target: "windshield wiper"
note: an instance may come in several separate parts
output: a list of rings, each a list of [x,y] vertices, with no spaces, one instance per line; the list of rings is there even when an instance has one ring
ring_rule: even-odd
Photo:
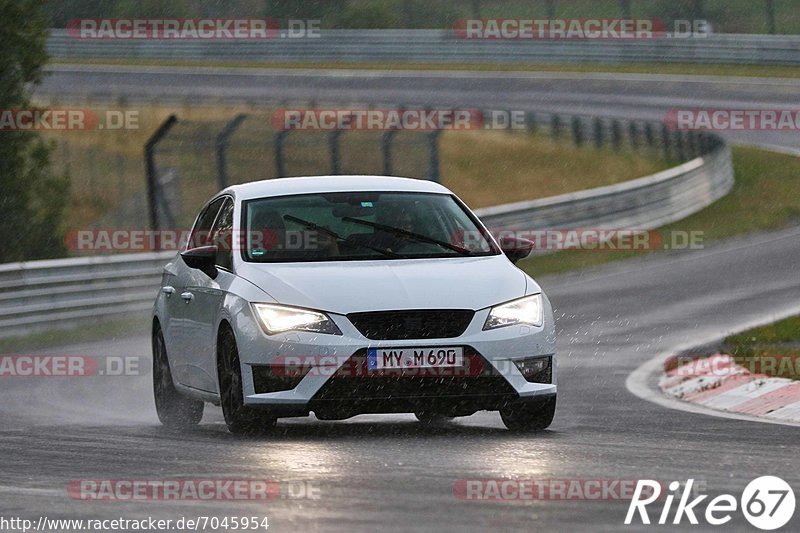
[[[326,234],[332,237],[338,241],[368,249],[379,253],[388,257],[397,258],[401,256],[389,250],[383,249],[365,244],[351,241],[343,237],[332,230],[309,221],[304,220],[294,216],[286,214],[282,219],[300,224],[313,231],[318,231]]]
[[[472,252],[466,249],[434,238],[408,231],[403,229],[372,222],[349,217],[343,217],[342,220],[345,221],[368,226],[387,232],[405,236],[417,241],[433,244],[450,250],[465,256],[472,255]]]

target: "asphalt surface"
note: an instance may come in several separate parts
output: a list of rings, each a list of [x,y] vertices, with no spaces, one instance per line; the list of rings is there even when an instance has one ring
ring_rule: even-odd
[[[463,501],[453,497],[453,484],[462,479],[618,479],[699,480],[711,495],[727,491],[738,495],[750,479],[773,473],[800,487],[800,472],[795,468],[797,428],[718,418],[670,410],[632,396],[624,386],[630,372],[657,353],[692,339],[704,340],[797,306],[800,301],[800,228],[779,234],[744,239],[706,250],[624,263],[590,273],[542,279],[555,306],[559,333],[559,404],[552,429],[529,437],[506,433],[497,413],[479,413],[442,428],[424,429],[408,415],[360,416],[345,422],[319,422],[312,418],[282,421],[275,436],[242,439],[227,434],[218,408],[210,408],[201,427],[183,434],[158,427],[152,404],[149,375],[125,377],[6,379],[0,397],[0,465],[3,514],[33,517],[124,517],[265,514],[276,530],[373,530],[384,527],[401,530],[570,530],[619,531],[628,506],[620,501],[485,502]],[[68,499],[65,488],[72,479],[203,479],[208,477],[308,482],[318,492],[319,500],[277,499],[267,503],[89,502]],[[51,349],[47,353],[130,356],[147,355],[148,338],[141,337]],[[742,515],[734,517],[732,529],[746,530]]]
[[[181,434],[157,425],[151,398],[149,374],[133,377],[4,379],[0,393],[0,506],[2,516],[84,518],[268,515],[272,530],[420,530],[441,531],[514,530],[617,531],[623,528],[627,501],[540,501],[519,503],[462,501],[453,495],[454,484],[463,479],[616,480],[651,478],[666,481],[695,479],[712,495],[728,492],[738,497],[751,478],[773,474],[800,488],[800,471],[796,468],[797,428],[713,417],[674,410],[640,399],[626,389],[626,379],[639,366],[659,354],[696,342],[701,343],[759,321],[800,309],[800,228],[737,239],[700,251],[661,254],[587,272],[539,279],[555,306],[559,336],[559,401],[555,422],[547,432],[522,437],[505,431],[497,413],[479,413],[441,428],[423,428],[407,415],[357,417],[345,422],[319,422],[312,418],[281,421],[274,436],[242,439],[226,433],[218,408],[208,408],[201,427]],[[494,79],[469,85],[447,77],[427,76],[411,79],[264,75],[257,79],[230,79],[206,73],[201,80],[172,74],[83,74],[60,68],[41,90],[84,96],[98,88],[131,97],[173,92],[189,98],[207,93],[245,99],[273,95],[367,101],[434,101],[447,105],[552,106],[658,118],[665,108],[697,101],[781,106],[796,99],[796,82],[766,82],[751,87],[714,82],[689,88],[682,82],[539,79]],[[69,499],[65,488],[72,479],[169,479],[173,478],[259,478],[282,483],[307,482],[319,499],[278,498],[270,502],[88,502]],[[149,339],[144,335],[133,338],[110,338],[98,343],[48,348],[47,353],[123,356],[149,355]],[[750,133],[735,140],[798,147],[796,136]],[[725,529],[753,530],[739,512]],[[785,530],[797,530],[800,519],[795,518]],[[685,521],[676,529],[699,530]]]

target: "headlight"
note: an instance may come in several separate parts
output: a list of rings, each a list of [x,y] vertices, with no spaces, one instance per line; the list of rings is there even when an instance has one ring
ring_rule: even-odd
[[[518,324],[527,324],[535,326],[542,326],[543,316],[542,294],[536,294],[493,307],[490,312],[484,325],[483,330],[488,330]]]
[[[260,322],[265,331],[269,334],[275,334],[292,330],[341,335],[341,331],[329,317],[323,313],[316,311],[280,305],[258,303],[253,305]]]

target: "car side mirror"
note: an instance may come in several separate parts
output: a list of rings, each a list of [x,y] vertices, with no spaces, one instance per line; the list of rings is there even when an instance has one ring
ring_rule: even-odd
[[[526,239],[510,237],[512,238],[501,239],[500,245],[501,249],[511,262],[515,264],[519,261],[529,256],[534,248],[534,243]]]
[[[212,279],[216,279],[218,272],[215,265],[218,250],[217,246],[203,246],[186,250],[180,254],[185,264],[191,268],[202,271]]]

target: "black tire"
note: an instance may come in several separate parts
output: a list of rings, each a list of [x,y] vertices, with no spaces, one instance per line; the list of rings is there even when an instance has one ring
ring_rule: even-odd
[[[162,331],[157,327],[154,332],[153,337],[153,386],[155,406],[159,420],[164,426],[172,428],[187,428],[195,426],[202,420],[205,402],[188,398],[180,394],[174,385]]]
[[[513,404],[500,410],[501,417],[504,424],[510,431],[521,432],[528,432],[544,430],[550,426],[554,417],[556,406],[556,394],[541,400],[532,400],[520,401]]]
[[[264,411],[244,405],[244,394],[243,390],[241,368],[237,346],[233,332],[228,328],[223,328],[218,341],[218,369],[221,405],[226,424],[230,432],[236,434],[266,434],[276,426],[277,418]]]
[[[418,421],[423,424],[427,426],[436,426],[445,424],[451,421],[456,417],[439,414],[434,412],[426,411],[420,411],[414,413]]]

